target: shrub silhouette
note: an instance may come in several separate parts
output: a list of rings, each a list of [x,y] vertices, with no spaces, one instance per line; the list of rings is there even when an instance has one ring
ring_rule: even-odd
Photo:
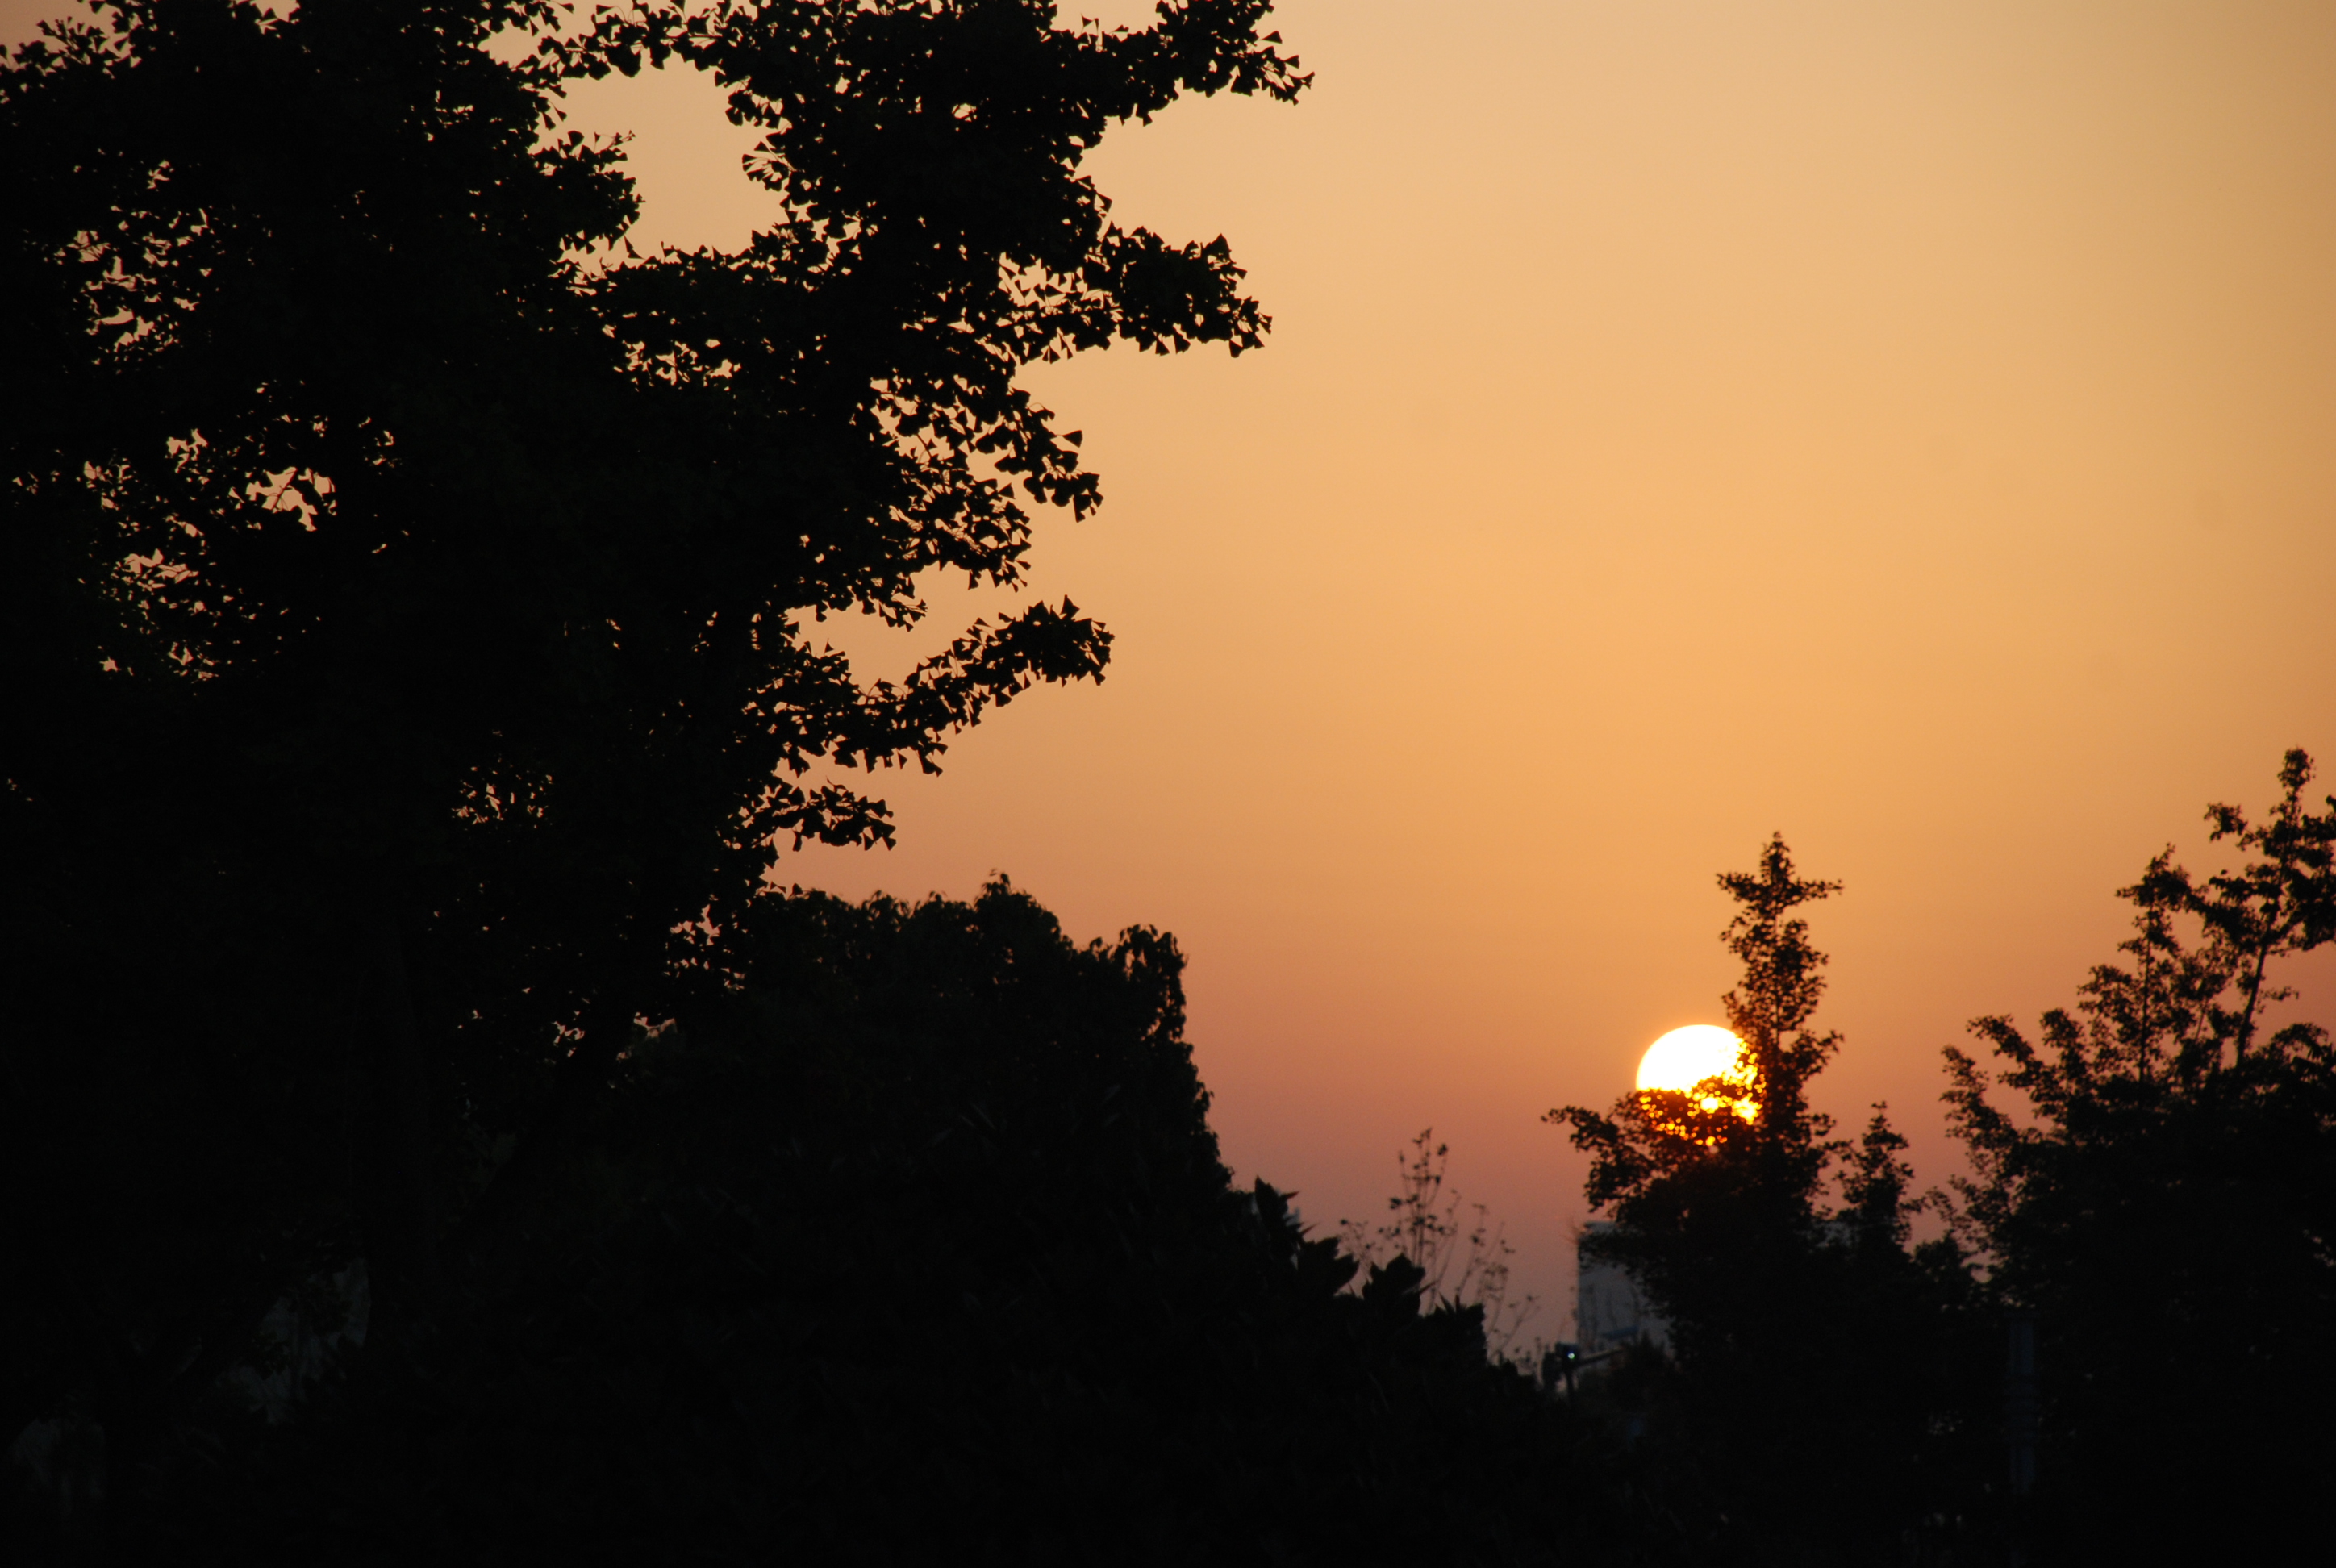
[[[822,1561],[1327,1563],[1394,1549],[1436,1561],[1548,1562],[1619,1525],[1563,1407],[1486,1355],[1476,1311],[1423,1309],[1418,1266],[1397,1257],[1348,1293],[1356,1262],[1299,1233],[1274,1189],[1228,1184],[1182,1032],[1181,959],[1169,938],[1144,930],[1076,948],[1030,899],[998,881],[974,902],[845,904],[816,893],[771,897],[707,950],[701,993],[671,1027],[638,1041],[555,1210],[447,1315],[440,1335],[388,1360],[362,1359],[293,1427],[245,1434],[231,1489],[190,1484],[160,1515],[174,1556],[267,1553],[482,1561],[550,1552],[589,1561],[799,1552]]]

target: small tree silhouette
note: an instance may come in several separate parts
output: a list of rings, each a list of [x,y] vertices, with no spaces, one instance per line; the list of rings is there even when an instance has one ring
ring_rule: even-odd
[[[1345,1251],[1373,1269],[1404,1257],[1421,1271],[1420,1293],[1425,1300],[1482,1309],[1487,1351],[1505,1359],[1523,1328],[1539,1308],[1532,1293],[1510,1300],[1512,1245],[1484,1203],[1467,1203],[1455,1187],[1447,1189],[1448,1144],[1434,1142],[1432,1127],[1423,1129],[1398,1155],[1397,1192],[1386,1201],[1391,1218],[1375,1227],[1343,1219],[1338,1227]]]

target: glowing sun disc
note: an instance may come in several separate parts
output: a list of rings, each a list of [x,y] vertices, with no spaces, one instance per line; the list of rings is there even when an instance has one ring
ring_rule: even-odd
[[[1707,1079],[1718,1078],[1748,1088],[1751,1077],[1740,1066],[1741,1041],[1731,1031],[1716,1026],[1694,1025],[1670,1030],[1654,1042],[1643,1056],[1637,1076],[1638,1089],[1688,1092]],[[1747,1098],[1734,1102],[1738,1114],[1750,1116],[1752,1102]],[[1703,1109],[1717,1110],[1722,1103],[1716,1097],[1707,1097]]]

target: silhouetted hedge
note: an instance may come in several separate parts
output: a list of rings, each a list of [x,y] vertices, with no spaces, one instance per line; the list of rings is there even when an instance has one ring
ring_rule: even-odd
[[[1323,1563],[1396,1553],[1434,1562],[1547,1562],[1623,1521],[1591,1476],[1564,1408],[1486,1355],[1472,1310],[1420,1310],[1416,1271],[1401,1261],[1346,1293],[1356,1266],[1327,1241],[1304,1241],[1273,1189],[1233,1190],[1219,1160],[1182,1027],[1181,959],[1171,938],[1143,929],[1079,949],[1031,899],[998,882],[976,902],[847,904],[815,893],[768,898],[708,953],[691,1011],[639,1046],[562,1193],[425,1339],[365,1355],[294,1424],[245,1432],[217,1473],[181,1472],[154,1544],[181,1556],[300,1555],[322,1561],[729,1560],[794,1552],[812,1561]]]

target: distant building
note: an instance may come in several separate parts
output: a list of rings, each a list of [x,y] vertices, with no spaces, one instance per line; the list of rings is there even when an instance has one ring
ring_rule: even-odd
[[[1625,1271],[1610,1261],[1593,1257],[1577,1242],[1576,1334],[1580,1360],[1584,1364],[1640,1340],[1666,1348],[1669,1342],[1668,1327]],[[1611,1222],[1592,1222],[1584,1228],[1580,1241],[1611,1229]]]

